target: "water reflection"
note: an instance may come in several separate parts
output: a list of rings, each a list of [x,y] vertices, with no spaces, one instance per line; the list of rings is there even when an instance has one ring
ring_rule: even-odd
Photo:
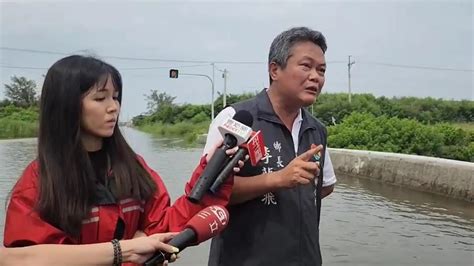
[[[429,194],[358,178],[339,176],[337,191],[323,203],[324,216],[322,225],[321,240],[326,261],[333,265],[343,264],[352,265],[471,265],[474,248],[474,221],[473,204],[440,196]]]

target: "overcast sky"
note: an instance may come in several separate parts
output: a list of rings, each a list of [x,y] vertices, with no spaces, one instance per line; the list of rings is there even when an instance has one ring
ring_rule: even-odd
[[[211,62],[216,62],[215,79],[216,96],[223,88],[222,69],[226,68],[229,72],[227,85],[229,93],[253,92],[269,85],[266,64],[269,47],[274,37],[282,31],[294,26],[307,26],[321,31],[327,37],[328,47],[326,58],[328,65],[327,80],[323,92],[347,92],[347,55],[352,55],[355,62],[352,69],[352,92],[357,93],[371,93],[377,96],[411,96],[474,100],[473,44],[474,34],[473,1],[353,1],[301,1],[294,3],[287,1],[78,1],[1,1],[0,69],[1,84],[9,83],[12,74],[34,79],[41,86],[42,76],[54,62],[70,53],[86,53],[95,55],[116,66],[123,75],[124,85],[122,120],[128,119],[147,110],[144,94],[155,88],[175,96],[178,103],[209,103],[211,98],[211,84],[205,77],[181,76],[177,79],[168,79],[168,68],[179,68],[181,73],[212,75]],[[184,62],[171,62],[162,60],[175,60]],[[33,53],[25,50],[44,51]],[[1,87],[0,98],[4,97]]]

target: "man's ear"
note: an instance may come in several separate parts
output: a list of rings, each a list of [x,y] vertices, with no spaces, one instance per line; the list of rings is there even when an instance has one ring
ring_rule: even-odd
[[[272,80],[274,81],[278,80],[278,75],[281,68],[280,67],[277,63],[273,62],[272,61],[269,65],[269,74]]]

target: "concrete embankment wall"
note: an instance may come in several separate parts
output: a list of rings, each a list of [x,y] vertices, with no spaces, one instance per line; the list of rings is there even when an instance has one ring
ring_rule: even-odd
[[[464,200],[474,202],[474,163],[422,156],[355,150],[329,148],[331,158],[336,174],[341,174],[360,177],[410,188],[417,190],[430,192],[450,197]]]

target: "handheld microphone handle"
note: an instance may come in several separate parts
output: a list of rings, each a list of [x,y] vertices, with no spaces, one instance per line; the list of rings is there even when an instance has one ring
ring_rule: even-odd
[[[154,255],[143,264],[145,266],[153,266],[160,265],[167,259],[169,259],[170,255],[171,254],[166,253],[166,254],[162,251],[158,251],[160,250],[156,251]]]
[[[188,228],[187,228],[171,239],[167,244],[176,247],[181,251],[183,250],[190,245],[195,241],[196,241],[196,234],[192,229]],[[171,256],[171,254],[163,251],[157,250],[155,254],[144,263],[145,266],[153,266],[162,264],[165,260],[169,260]]]
[[[229,147],[224,144],[221,148],[217,149],[209,161],[203,172],[200,177],[195,184],[193,188],[188,196],[188,200],[194,203],[199,203],[202,198],[214,181],[216,176],[222,168],[224,164],[228,157],[226,151]]]
[[[212,185],[209,190],[214,194],[218,193],[219,188],[225,181],[229,176],[233,169],[238,163],[238,161],[244,158],[247,153],[247,149],[245,148],[240,147],[238,150],[231,159],[225,166]]]

